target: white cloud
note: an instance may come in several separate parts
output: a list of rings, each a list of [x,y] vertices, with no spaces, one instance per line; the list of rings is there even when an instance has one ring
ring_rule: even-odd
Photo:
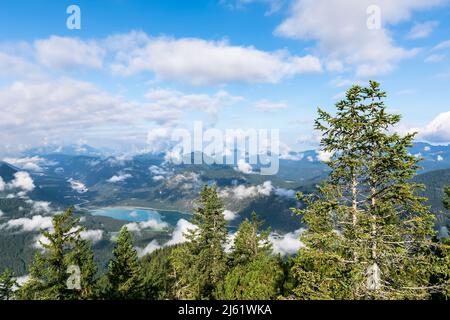
[[[31,203],[32,205],[32,213],[50,213],[51,209],[50,205],[52,204],[50,202],[42,201],[36,201],[28,200],[27,202]]]
[[[261,100],[254,103],[253,106],[254,109],[261,112],[272,112],[287,109],[288,107],[287,103],[283,102],[273,102],[266,100]]]
[[[103,58],[105,54],[105,50],[100,47],[95,41],[84,41],[79,39],[68,37],[51,36],[51,38],[35,41],[34,45],[36,50],[36,57],[39,63],[53,69],[63,69],[67,68],[74,69],[81,66],[85,66],[93,68],[101,68],[103,63]]]
[[[89,230],[81,231],[80,233],[80,237],[85,240],[88,240],[95,244],[96,243],[102,240],[103,236],[103,230],[97,229],[95,230]]]
[[[1,209],[0,212],[0,219],[4,214],[4,213]]]
[[[435,63],[440,62],[446,59],[446,55],[440,54],[431,54],[431,55],[427,57],[424,61],[427,63]]]
[[[291,189],[279,188],[275,188],[275,190],[274,192],[277,196],[291,198],[295,198],[296,194],[296,191]]]
[[[273,187],[271,181],[267,181],[262,184],[255,186],[250,186],[240,185],[232,188],[228,187],[223,189],[219,192],[220,196],[228,198],[235,198],[241,200],[248,198],[252,198],[260,196],[269,196],[273,190]]]
[[[326,162],[330,161],[333,155],[333,152],[329,152],[321,150],[318,150],[317,153],[317,158],[319,161]]]
[[[302,153],[295,153],[289,152],[280,155],[280,159],[294,161],[299,161],[303,160],[304,156],[304,154]]]
[[[184,219],[179,219],[172,235],[171,239],[162,246],[156,240],[152,240],[145,248],[136,248],[139,256],[143,256],[144,255],[152,252],[164,246],[169,246],[174,245],[185,242],[187,240],[185,234],[190,230],[194,230],[198,228],[195,225]]]
[[[148,129],[149,123],[164,124],[179,118],[180,114],[177,110],[159,109],[153,105],[126,100],[122,97],[114,94],[109,94],[90,83],[66,78],[49,81],[18,81],[5,87],[0,88],[0,108],[3,112],[0,118],[0,139],[18,145],[24,141],[30,144],[40,144],[50,136],[59,139],[71,139],[75,136],[81,138],[105,140],[103,138],[127,139],[128,143],[138,138],[144,140],[144,132]]]
[[[428,37],[432,32],[437,25],[438,25],[438,21],[428,21],[426,22],[420,23],[416,23],[412,28],[409,33],[407,37],[410,39],[419,39]]]
[[[4,161],[17,167],[21,168],[22,170],[26,170],[36,172],[41,172],[44,170],[41,166],[46,164],[47,162],[46,160],[37,156],[32,156],[34,157],[14,158],[5,158]]]
[[[4,178],[0,177],[0,192],[3,192],[6,188],[6,184],[3,179]]]
[[[74,180],[71,178],[67,181],[69,182],[72,189],[78,193],[83,194],[81,193],[85,193],[89,191],[88,189],[82,182]]]
[[[250,174],[254,171],[252,171],[252,166],[243,159],[239,159],[237,165],[237,170],[245,174]]]
[[[449,48],[450,48],[450,40],[446,40],[444,41],[443,41],[436,45],[433,49],[433,51],[442,50]]]
[[[282,235],[272,233],[269,238],[272,243],[273,247],[273,251],[275,254],[288,255],[296,254],[300,248],[304,247],[304,244],[300,241],[300,237],[301,233],[305,231],[304,229],[298,229],[296,231]]]
[[[139,257],[142,257],[153,252],[158,249],[162,248],[162,246],[156,241],[158,240],[153,240],[148,244],[147,244],[145,248],[135,247],[137,248],[135,248],[137,252]]]
[[[347,65],[355,66],[357,76],[366,77],[390,72],[395,66],[398,61],[415,55],[418,50],[410,50],[396,46],[387,26],[395,24],[409,20],[414,11],[427,9],[445,2],[444,0],[400,0],[396,1],[386,0],[338,0],[334,1],[322,0],[295,0],[291,7],[289,17],[278,26],[275,33],[285,37],[316,41],[316,51],[320,52],[329,61],[342,61]],[[380,29],[369,29],[366,24],[370,16],[366,10],[374,4],[380,8],[382,25]]]
[[[149,171],[153,174],[151,175],[164,175],[168,174],[167,170],[164,169],[164,168],[156,166],[157,165],[153,165],[149,167]]]
[[[440,155],[437,156],[437,161],[439,161],[439,162],[444,160],[444,158]]]
[[[10,229],[14,229],[18,228],[24,231],[38,231],[42,229],[48,229],[52,228],[52,217],[45,217],[40,215],[36,215],[31,218],[23,218],[13,219],[0,226],[3,228]]]
[[[202,181],[201,183],[200,175],[194,172],[185,172],[183,173],[177,174],[167,178],[166,183],[165,181],[167,187],[179,190],[184,191],[192,192],[192,188],[193,189],[201,187]]]
[[[418,129],[419,133],[419,137],[427,141],[437,143],[444,143],[450,141],[450,111],[440,114],[422,129]]]
[[[283,78],[300,74],[314,72],[321,72],[322,68],[319,60],[315,57],[309,55],[303,57],[293,56],[284,51],[270,52],[262,51],[253,47],[233,46],[226,41],[207,41],[202,39],[190,38],[177,39],[166,37],[153,38],[130,51],[118,52],[116,61],[112,66],[112,71],[125,76],[147,71],[154,72],[158,78],[185,82],[194,85],[226,83],[235,81],[252,82],[262,82],[277,83]]]
[[[155,229],[159,230],[164,229],[168,227],[168,223],[164,222],[154,219],[149,219],[149,220],[141,222],[133,222],[126,225],[126,226],[129,231],[138,233],[145,229]]]
[[[223,212],[225,220],[227,221],[231,221],[237,218],[238,215],[234,212],[229,210],[226,210]]]
[[[132,178],[132,176],[131,174],[121,173],[117,174],[119,175],[115,175],[108,179],[108,182],[113,183],[122,182],[130,178]]]
[[[2,52],[0,52],[0,77],[21,76],[28,76],[37,75],[38,71],[38,67],[30,63],[23,59],[23,58]]]
[[[207,94],[186,94],[179,91],[168,89],[153,89],[146,94],[146,98],[150,100],[152,106],[156,108],[163,109],[194,110],[198,110],[209,113],[216,113],[223,107],[244,99],[244,98],[238,96],[234,96],[223,90],[221,90],[211,95]]]
[[[26,276],[23,276],[16,278],[16,281],[19,286],[19,287],[26,283],[30,278],[30,276],[28,275],[24,275]]]
[[[35,187],[33,180],[29,174],[27,172],[19,171],[14,174],[14,179],[9,183],[7,184],[8,188],[18,188],[28,192],[29,191],[33,191]]]
[[[186,233],[190,230],[196,230],[197,228],[195,225],[188,221],[184,219],[180,219],[177,223],[177,224],[171,238],[165,245],[173,245],[185,242],[187,240],[185,236]]]

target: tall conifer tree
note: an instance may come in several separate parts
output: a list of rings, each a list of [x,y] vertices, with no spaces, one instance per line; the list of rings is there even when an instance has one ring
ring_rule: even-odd
[[[84,228],[79,225],[79,219],[75,218],[71,208],[66,211],[53,217],[53,230],[42,232],[44,240],[40,241],[43,251],[36,253],[34,260],[30,268],[30,278],[20,289],[16,295],[21,299],[27,299],[38,300],[43,299],[62,300],[87,298],[82,293],[82,288],[85,292],[90,290],[90,288],[83,288],[83,285],[92,285],[92,279],[87,282],[82,282],[84,266],[88,266],[93,265],[92,256],[78,255],[81,252],[85,252],[86,246],[80,235]],[[72,287],[69,284],[71,275],[80,279],[79,283]],[[81,272],[78,274],[70,273],[70,266],[74,266],[76,271]],[[79,279],[74,278],[77,283]]]
[[[216,296],[216,290],[223,280],[226,273],[226,255],[224,249],[227,239],[227,224],[223,214],[224,210],[224,206],[218,194],[215,186],[205,186],[201,192],[198,206],[194,211],[192,221],[195,227],[186,233],[187,243],[175,249],[172,254],[172,259],[176,280],[175,286],[177,298],[198,299],[214,299]]]
[[[369,87],[353,86],[347,93],[345,99],[337,103],[337,112],[334,116],[320,109],[315,128],[323,133],[321,148],[333,155],[328,164],[332,170],[329,179],[319,187],[317,195],[304,197],[299,195],[306,203],[306,210],[294,210],[303,215],[303,220],[309,227],[302,237],[305,248],[300,251],[293,270],[299,282],[296,292],[300,298],[381,299],[426,298],[430,293],[428,282],[433,268],[432,255],[433,218],[424,202],[415,192],[423,187],[410,181],[418,168],[418,159],[408,153],[407,148],[411,147],[415,134],[408,134],[403,137],[390,131],[400,120],[400,116],[388,114],[383,100],[386,96],[377,83],[371,80]]]
[[[143,284],[142,279],[142,269],[139,262],[137,253],[134,247],[134,243],[131,234],[125,226],[121,228],[116,245],[113,251],[114,258],[110,262],[107,276],[108,280],[107,299],[137,299],[142,298],[142,288]]]

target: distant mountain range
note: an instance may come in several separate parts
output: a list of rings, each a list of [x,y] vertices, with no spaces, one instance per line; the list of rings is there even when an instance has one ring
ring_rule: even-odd
[[[228,165],[176,165],[166,162],[164,154],[140,154],[126,157],[114,156],[89,146],[72,146],[64,147],[47,147],[28,150],[20,157],[3,159],[0,163],[0,226],[11,219],[31,219],[38,214],[41,220],[51,216],[51,211],[63,210],[69,206],[75,206],[77,215],[83,218],[83,224],[96,232],[103,233],[102,240],[95,243],[94,248],[101,264],[108,259],[113,243],[109,240],[127,221],[90,215],[91,209],[107,207],[143,207],[191,213],[201,188],[205,184],[216,183],[229,213],[231,230],[254,211],[265,221],[265,226],[280,234],[292,233],[302,227],[300,218],[292,214],[290,208],[301,206],[294,197],[297,190],[306,193],[313,192],[316,184],[327,177],[328,167],[319,160],[320,156],[317,151],[293,152],[281,157],[278,175],[267,176],[239,171],[236,167]],[[416,143],[409,153],[424,159],[421,163],[422,168],[415,180],[426,185],[427,189],[422,194],[428,198],[433,210],[436,214],[443,209],[441,202],[443,186],[450,184],[450,146],[434,146],[424,143]],[[19,232],[2,228],[0,235],[0,251],[2,255],[0,270],[6,266],[14,267],[21,275],[34,253],[37,231]],[[136,234],[137,245],[143,247],[154,240],[167,241],[173,231],[172,227],[164,231],[149,230]]]

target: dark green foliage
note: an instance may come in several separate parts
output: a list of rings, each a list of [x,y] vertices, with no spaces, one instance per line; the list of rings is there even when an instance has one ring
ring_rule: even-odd
[[[41,241],[43,252],[36,253],[34,260],[30,268],[30,278],[18,291],[16,296],[20,299],[26,299],[37,300],[44,299],[49,300],[86,299],[90,298],[95,284],[94,276],[95,272],[95,268],[93,264],[93,255],[88,243],[80,238],[80,234],[83,229],[78,225],[79,219],[74,218],[72,210],[68,209],[65,213],[61,214],[55,215],[53,219],[53,231],[43,231],[42,234],[45,240]],[[81,289],[70,288],[68,284],[70,275],[69,271],[71,266],[75,266],[79,268],[80,274],[80,283]]]
[[[336,104],[337,112],[334,116],[320,109],[315,128],[323,133],[321,144],[323,150],[334,154],[328,164],[331,169],[329,180],[319,187],[317,195],[305,197],[298,196],[308,204],[306,210],[294,210],[302,215],[309,229],[301,236],[306,248],[300,250],[293,271],[299,283],[295,291],[300,299],[422,299],[430,296],[429,279],[433,269],[433,258],[432,254],[433,218],[424,203],[425,199],[415,194],[423,186],[410,182],[418,168],[417,159],[408,153],[413,141],[414,133],[402,137],[395,133],[390,133],[390,129],[400,121],[400,116],[388,114],[383,101],[386,95],[379,87],[378,83],[371,81],[369,87],[354,86],[346,93],[346,98]]]
[[[170,262],[170,257],[173,250],[178,246],[173,246],[156,250],[150,254],[147,255],[142,258],[141,263],[143,271],[143,283],[144,299],[156,300],[173,299],[174,295],[173,289],[174,283],[174,279],[172,276],[172,266]]]
[[[110,261],[107,275],[108,281],[107,295],[106,298],[111,299],[137,299],[142,297],[142,270],[139,262],[137,253],[134,247],[132,236],[125,226],[123,226],[118,236],[116,245],[113,251],[114,258]]]
[[[442,236],[436,246],[435,259],[435,267],[434,272],[431,279],[432,283],[437,286],[437,290],[434,292],[432,297],[435,299],[450,299],[450,238]],[[448,186],[444,188],[444,196],[442,200],[444,206],[446,210],[450,210],[450,187]],[[446,223],[448,224],[442,227],[447,229],[447,232],[450,227],[450,223]],[[444,218],[450,216],[448,211],[443,214]],[[440,290],[440,286],[442,286],[442,290]]]
[[[279,261],[275,258],[268,255],[260,254],[258,257],[244,264],[238,264],[226,275],[220,297],[221,299],[232,300],[236,299],[243,300],[268,300],[277,298],[281,291],[281,287],[284,274]]]
[[[445,195],[444,190],[446,185],[448,185],[450,180],[450,169],[443,169],[429,172],[422,174],[417,175],[413,180],[414,182],[425,185],[427,189],[420,190],[419,195],[427,198],[427,205],[431,206],[431,210],[435,215],[444,209],[444,203],[442,200]]]
[[[219,197],[215,186],[211,187],[205,186],[201,192],[198,206],[194,211],[192,221],[196,228],[189,231],[186,235],[187,243],[173,250],[171,259],[174,270],[175,284],[175,297],[183,299],[214,299],[216,296],[216,290],[223,280],[226,274],[227,269],[226,262],[226,256],[224,250],[227,238],[227,233],[226,222],[223,215],[224,209],[222,201]]]
[[[444,195],[445,193],[443,200],[443,204],[445,209],[450,210],[450,186],[446,186],[444,189]]]
[[[227,274],[222,285],[218,291],[221,299],[266,300],[275,298],[280,294],[284,274],[281,261],[272,255],[272,246],[269,238],[270,230],[259,230],[263,223],[257,219],[256,213],[253,212],[251,220],[247,219],[241,224],[235,236],[230,256],[231,269]]]
[[[253,211],[251,220],[247,219],[242,222],[235,236],[231,255],[232,264],[235,266],[248,263],[256,259],[260,256],[267,256],[271,254],[272,246],[269,238],[270,230],[260,231],[260,228],[263,223],[257,219],[256,213]]]
[[[10,300],[13,296],[13,291],[17,284],[16,280],[13,274],[10,270],[7,270],[0,275],[0,300]]]

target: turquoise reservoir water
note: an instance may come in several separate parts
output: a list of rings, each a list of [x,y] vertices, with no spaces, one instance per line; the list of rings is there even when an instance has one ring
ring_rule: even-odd
[[[168,211],[156,210],[144,208],[135,208],[113,207],[107,207],[91,210],[89,212],[90,214],[98,216],[105,216],[120,220],[123,220],[133,222],[139,222],[151,220],[155,220],[159,222],[166,222],[171,225],[175,226],[179,219],[183,219],[190,220],[190,214],[174,211]]]

